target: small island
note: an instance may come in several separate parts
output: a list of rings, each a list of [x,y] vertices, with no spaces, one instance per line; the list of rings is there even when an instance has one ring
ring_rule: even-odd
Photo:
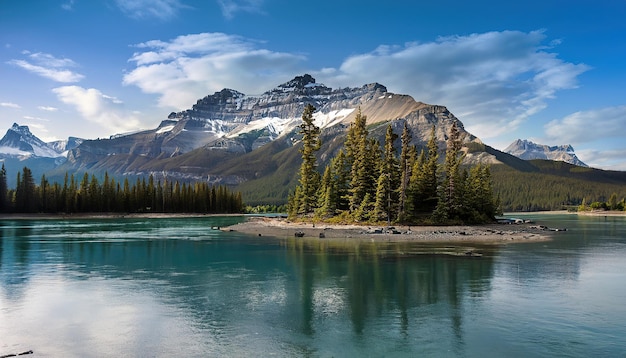
[[[408,242],[431,243],[500,244],[550,240],[552,233],[539,226],[531,224],[515,224],[509,225],[495,224],[473,225],[425,226],[413,226],[403,225],[390,227],[386,226],[346,224],[314,223],[294,222],[285,218],[273,217],[252,217],[245,222],[221,229],[225,231],[234,231],[253,235],[283,238],[293,238],[298,232],[303,239],[310,238],[333,240],[396,242]]]

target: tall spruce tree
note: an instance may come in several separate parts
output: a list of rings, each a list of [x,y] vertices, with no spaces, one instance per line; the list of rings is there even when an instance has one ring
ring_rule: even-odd
[[[347,159],[350,171],[349,198],[349,210],[354,213],[361,205],[361,203],[372,184],[369,177],[368,171],[368,157],[370,152],[369,145],[368,132],[366,128],[366,116],[363,116],[359,108],[354,121],[350,126],[346,137],[345,146]]]
[[[419,158],[414,163],[409,184],[409,202],[412,216],[418,216],[426,213],[430,214],[435,209],[437,202],[437,190],[439,183],[439,177],[438,173],[439,167],[439,151],[435,128],[433,125],[427,147],[427,152],[421,152]]]
[[[302,147],[300,151],[302,158],[302,162],[299,173],[299,185],[289,205],[296,208],[290,210],[290,214],[294,212],[300,215],[306,215],[312,212],[316,208],[318,201],[317,195],[320,182],[320,176],[317,170],[317,164],[316,153],[320,148],[321,144],[320,137],[320,128],[315,125],[313,117],[315,107],[307,103],[302,114],[302,123],[298,134],[302,135]]]
[[[0,212],[4,212],[8,210],[7,191],[8,193],[7,178],[7,174],[4,163],[3,163],[1,168],[0,171]]]
[[[37,211],[39,205],[36,194],[36,188],[33,176],[31,171],[28,167],[24,167],[21,176],[18,171],[15,198],[15,207],[17,212],[29,213],[33,213]]]
[[[374,213],[374,217],[379,220],[385,220],[389,223],[397,219],[398,207],[398,188],[400,185],[400,170],[396,154],[396,150],[394,143],[398,136],[394,133],[391,125],[389,124],[386,132],[383,159],[381,163],[379,178],[378,177]]]
[[[398,219],[402,221],[406,219],[406,208],[407,192],[414,162],[416,158],[416,149],[414,145],[411,145],[412,135],[410,130],[406,121],[404,121],[403,131],[401,137],[401,152],[399,165],[401,173],[400,184],[398,191],[398,196],[399,200],[398,207]]]
[[[463,214],[464,182],[460,166],[463,158],[461,154],[462,140],[462,136],[455,121],[451,126],[446,145],[446,155],[443,170],[444,176],[443,181],[439,187],[437,205],[434,214],[434,218],[436,222],[445,223],[451,220],[461,220]]]

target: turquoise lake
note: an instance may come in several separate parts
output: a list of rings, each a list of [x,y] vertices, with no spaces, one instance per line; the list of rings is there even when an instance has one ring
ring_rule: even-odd
[[[482,258],[439,256],[428,254],[434,247],[412,243],[359,243],[261,237],[213,229],[246,220],[242,217],[148,219],[0,220],[0,356],[32,350],[32,357],[482,357],[626,357],[626,218],[536,214],[523,216],[546,226],[568,228],[567,232],[558,232],[552,241],[480,247]]]

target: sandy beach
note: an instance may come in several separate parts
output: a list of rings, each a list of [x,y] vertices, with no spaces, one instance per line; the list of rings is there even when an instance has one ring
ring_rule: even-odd
[[[225,231],[233,231],[262,236],[271,236],[281,238],[294,238],[298,232],[304,238],[335,239],[376,241],[389,242],[406,242],[410,241],[428,243],[469,243],[496,244],[550,240],[554,232],[543,230],[532,224],[513,224],[509,225],[497,224],[470,226],[394,226],[393,229],[381,226],[340,225],[321,223],[308,223],[294,222],[281,218],[251,217],[245,222],[221,229]]]

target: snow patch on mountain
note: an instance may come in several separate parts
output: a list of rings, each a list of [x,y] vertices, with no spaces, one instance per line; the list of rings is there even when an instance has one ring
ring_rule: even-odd
[[[53,158],[63,157],[63,153],[58,151],[52,146],[44,142],[30,132],[28,126],[21,126],[16,123],[11,127],[0,141],[0,155],[9,156],[31,157],[29,156]]]
[[[169,132],[175,127],[174,125],[170,125],[168,126],[164,126],[158,129],[156,132],[158,134]]]
[[[242,134],[249,133],[255,131],[263,130],[267,130],[276,137],[281,135],[289,125],[289,124],[294,122],[297,119],[291,118],[268,117],[255,120],[251,121],[246,124],[239,125],[236,128],[225,135],[226,138],[234,138]]]
[[[321,128],[331,127],[339,123],[353,112],[356,108],[344,108],[346,109],[334,110],[327,113],[319,112],[315,112],[313,115],[315,125]]]
[[[533,143],[532,141],[517,139],[503,151],[524,160],[542,159],[547,160],[562,161],[579,166],[588,167],[588,165],[581,161],[576,155],[573,147],[569,145],[551,146]]]

